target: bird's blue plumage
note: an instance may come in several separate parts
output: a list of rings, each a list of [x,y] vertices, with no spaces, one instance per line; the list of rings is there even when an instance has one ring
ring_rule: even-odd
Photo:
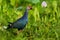
[[[9,27],[6,29],[13,28],[17,28],[19,30],[25,29],[24,28],[26,25],[28,21],[28,10],[26,9],[23,16],[16,21],[8,25]]]

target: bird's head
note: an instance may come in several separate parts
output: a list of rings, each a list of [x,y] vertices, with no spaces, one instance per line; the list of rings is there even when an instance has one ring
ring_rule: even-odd
[[[33,8],[31,6],[27,6],[27,10],[31,10]]]

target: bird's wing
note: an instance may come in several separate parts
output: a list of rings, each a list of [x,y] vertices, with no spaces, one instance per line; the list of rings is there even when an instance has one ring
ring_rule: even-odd
[[[19,27],[17,28],[22,27],[26,24],[26,21],[24,20],[18,20],[20,21],[16,21],[13,25],[15,27]]]

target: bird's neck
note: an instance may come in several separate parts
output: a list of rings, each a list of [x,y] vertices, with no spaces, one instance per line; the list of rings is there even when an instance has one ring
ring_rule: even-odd
[[[25,18],[29,17],[28,16],[28,9],[26,9],[23,16]]]
[[[28,15],[28,9],[26,9],[24,15]]]

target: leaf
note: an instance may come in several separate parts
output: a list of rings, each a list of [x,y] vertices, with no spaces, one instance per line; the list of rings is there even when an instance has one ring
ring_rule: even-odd
[[[27,0],[27,1],[32,3],[35,4],[39,3],[41,1],[37,0]]]
[[[36,22],[39,18],[39,12],[37,8],[35,8],[33,16],[34,16]]]
[[[39,0],[32,0],[32,3],[36,4],[40,2]]]
[[[57,6],[57,1],[53,1],[52,4],[52,5],[56,10]]]
[[[14,7],[16,0],[11,0],[11,5],[13,5]]]
[[[0,0],[0,3],[2,3],[2,0]]]

